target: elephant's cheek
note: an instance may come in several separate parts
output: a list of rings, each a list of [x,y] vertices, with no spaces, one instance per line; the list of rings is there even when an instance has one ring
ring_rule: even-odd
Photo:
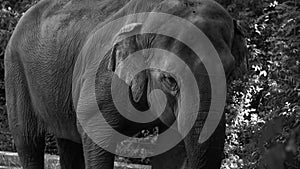
[[[169,105],[167,105],[165,109],[165,110],[160,117],[161,121],[166,125],[169,127],[173,126],[173,124],[176,120],[175,111],[177,110],[173,110],[175,109]]]
[[[178,108],[178,100],[179,102],[178,98],[180,97],[170,95],[168,97],[167,95],[168,101],[168,102],[165,109],[164,113],[163,113],[161,118],[164,123],[168,126],[170,127],[171,125],[173,128],[173,124],[176,120],[176,118],[178,114],[179,109]]]
[[[180,98],[178,98],[178,106],[177,111],[178,109],[177,120],[177,125],[179,133],[183,136],[186,136],[192,128],[197,118],[199,107],[200,100],[198,96],[194,94],[196,90],[190,90],[190,88],[182,88],[180,96]]]
[[[150,109],[156,117],[160,117],[163,114],[167,104],[167,99],[165,95],[161,90],[155,89],[151,91],[148,96],[148,100],[150,105]]]
[[[154,90],[149,94],[148,98],[150,105],[150,109],[156,117],[160,117],[159,118],[166,126],[171,127],[173,123],[174,123],[176,119],[176,115],[175,115],[178,109],[177,108],[177,98],[169,94],[165,94],[162,90]]]

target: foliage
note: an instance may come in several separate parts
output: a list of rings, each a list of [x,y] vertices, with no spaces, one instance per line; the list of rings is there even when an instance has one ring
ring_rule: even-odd
[[[299,128],[300,102],[300,59],[299,55],[300,39],[299,37],[300,29],[300,6],[299,2],[285,0],[279,1],[263,0],[241,1],[235,0],[226,8],[236,17],[243,21],[248,29],[247,39],[249,51],[250,70],[247,75],[232,82],[229,87],[229,94],[230,98],[227,107],[227,137],[225,151],[227,157],[224,161],[223,168],[300,168],[299,136],[300,132]]]

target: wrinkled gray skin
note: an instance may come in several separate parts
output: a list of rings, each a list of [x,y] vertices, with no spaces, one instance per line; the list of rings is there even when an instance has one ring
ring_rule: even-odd
[[[189,20],[202,30],[211,41],[220,56],[227,77],[243,59],[245,50],[244,40],[229,14],[220,6],[213,1],[203,0],[196,0],[192,2],[185,0],[98,0],[43,0],[26,12],[18,24],[7,47],[5,58],[5,78],[7,106],[10,128],[24,169],[40,169],[44,167],[44,159],[45,134],[47,130],[53,132],[57,139],[60,156],[61,169],[90,168],[113,169],[114,155],[106,151],[93,142],[82,129],[76,118],[75,108],[89,111],[89,104],[82,104],[78,96],[86,98],[89,93],[81,93],[82,88],[86,88],[85,83],[81,84],[77,81],[82,81],[83,67],[87,66],[89,59],[97,57],[92,46],[87,46],[87,40],[96,38],[98,29],[107,22],[131,13],[146,12],[152,11],[169,13]],[[198,169],[219,168],[222,158],[225,134],[224,116],[215,132],[209,140],[202,144],[197,143],[202,125],[207,114],[203,113],[207,111],[207,107],[200,107],[203,115],[198,117],[195,125],[185,139],[176,147],[166,153],[153,158],[153,168],[185,168]],[[152,88],[158,88],[167,93],[168,103],[166,110],[162,117],[149,125],[133,126],[129,124],[119,115],[113,107],[108,107],[110,114],[106,114],[114,128],[121,130],[130,135],[134,134],[143,129],[155,126],[165,127],[170,125],[175,120],[175,112],[178,106],[178,93],[181,94],[176,81],[171,74],[153,71],[139,73],[129,83],[132,103],[141,108],[147,108],[147,98],[142,91],[148,91]],[[152,46],[166,46],[174,53],[178,50],[185,50],[176,47],[175,43],[166,43],[167,39],[152,37],[152,41],[133,37],[129,43],[119,43],[111,47],[115,50],[106,55],[98,74],[98,104],[111,105],[111,98],[104,94],[109,91],[111,79],[114,73],[121,76],[122,72],[115,69],[131,49],[137,44]],[[105,133],[101,138],[109,144],[113,136]],[[196,63],[192,69],[202,70]],[[81,68],[74,66],[76,61],[80,62]],[[208,80],[204,77],[198,77],[198,81]],[[205,91],[208,87],[204,86],[199,91]],[[77,74],[73,78],[73,72],[81,72]],[[89,48],[88,52],[81,52]],[[152,24],[145,21],[145,24]],[[112,142],[111,146],[115,146]]]

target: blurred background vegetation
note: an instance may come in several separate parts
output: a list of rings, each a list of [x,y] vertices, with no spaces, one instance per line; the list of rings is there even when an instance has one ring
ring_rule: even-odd
[[[244,73],[230,83],[228,91],[228,103],[226,107],[227,126],[226,131],[225,159],[222,168],[227,169],[231,168],[234,169],[300,169],[300,163],[300,57],[299,53],[300,47],[300,0],[217,0],[227,9],[234,18],[238,19],[240,23],[245,30],[249,53],[249,71]],[[4,76],[4,69],[3,62],[5,47],[19,19],[28,8],[38,1],[33,0],[0,0],[1,4],[0,15],[0,151],[16,151],[9,131],[7,121],[7,115],[5,111]],[[53,137],[49,134],[47,138],[47,152],[53,154],[57,153]],[[120,151],[127,153],[132,146],[131,143],[124,143],[126,148]],[[148,160],[143,159],[133,161],[141,163],[148,163]],[[126,159],[124,160],[131,162],[134,160]]]

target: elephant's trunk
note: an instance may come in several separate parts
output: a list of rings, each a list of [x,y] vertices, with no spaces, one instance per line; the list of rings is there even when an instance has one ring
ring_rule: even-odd
[[[179,132],[186,136],[184,139],[187,155],[187,165],[189,169],[220,169],[221,163],[223,156],[223,152],[225,137],[225,115],[223,114],[220,121],[218,118],[224,112],[217,112],[214,110],[213,95],[215,91],[212,91],[213,85],[210,84],[210,78],[214,78],[199,73],[194,75],[196,80],[196,84],[194,84],[190,81],[183,81],[181,88],[182,89],[181,94],[182,95],[179,106],[178,123]],[[195,100],[201,101],[199,103],[195,103],[189,104]],[[199,94],[199,99],[197,96],[197,91]],[[200,140],[205,140],[201,143]],[[192,105],[191,107],[185,105]],[[203,135],[205,139],[201,138]]]

